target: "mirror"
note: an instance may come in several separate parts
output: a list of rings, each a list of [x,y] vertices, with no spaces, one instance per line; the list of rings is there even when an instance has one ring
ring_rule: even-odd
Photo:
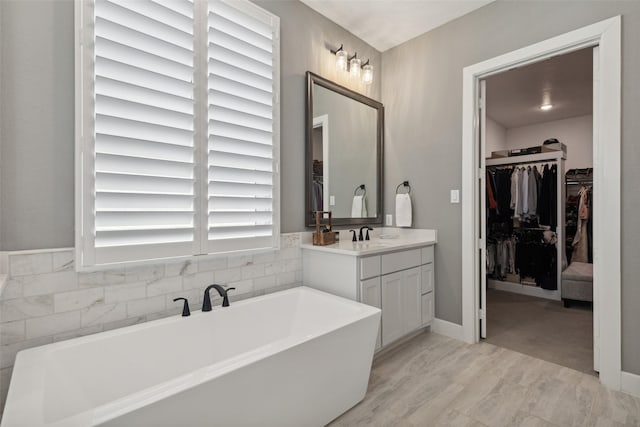
[[[383,123],[384,109],[381,103],[307,71],[306,152],[306,224],[312,227],[315,223],[315,216],[313,212],[319,210],[332,211],[333,225],[366,224],[382,224]]]

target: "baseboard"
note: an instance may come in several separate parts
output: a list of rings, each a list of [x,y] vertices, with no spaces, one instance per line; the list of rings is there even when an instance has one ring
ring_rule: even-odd
[[[621,374],[621,390],[626,393],[639,397],[640,397],[640,375],[622,371]]]
[[[455,339],[462,341],[464,341],[464,331],[462,326],[442,319],[435,318],[431,326],[431,330],[436,333]]]

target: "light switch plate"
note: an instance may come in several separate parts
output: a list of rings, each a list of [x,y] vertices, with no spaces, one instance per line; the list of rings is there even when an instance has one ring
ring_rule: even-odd
[[[450,191],[450,202],[453,204],[461,203],[460,202],[459,190],[455,189]]]
[[[335,206],[335,197],[334,195],[330,195],[329,200],[329,205],[331,206]]]
[[[393,224],[393,215],[389,214],[386,215],[386,220],[385,225],[388,226],[392,226]]]

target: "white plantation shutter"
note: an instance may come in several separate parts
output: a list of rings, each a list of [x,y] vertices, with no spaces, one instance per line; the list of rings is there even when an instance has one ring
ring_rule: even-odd
[[[96,265],[272,247],[277,245],[279,215],[273,204],[279,178],[274,167],[278,156],[276,95],[278,75],[277,18],[247,1],[212,1],[194,0],[96,0],[78,5],[77,22],[80,26],[77,67],[80,80],[76,100],[78,145],[77,264],[80,269]],[[208,122],[208,131],[199,131],[198,126]],[[217,245],[208,242],[222,240],[225,244]],[[197,84],[208,79],[206,86]]]
[[[235,250],[274,246],[278,220],[274,206],[277,148],[274,144],[274,134],[277,130],[277,119],[274,115],[274,95],[277,89],[278,74],[274,65],[277,61],[277,23],[272,16],[257,8],[237,7],[247,5],[235,2],[209,1],[208,32],[208,238],[210,251]]]

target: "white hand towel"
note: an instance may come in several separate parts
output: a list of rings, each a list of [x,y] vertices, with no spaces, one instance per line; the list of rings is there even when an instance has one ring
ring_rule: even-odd
[[[363,197],[362,195],[355,195],[353,198],[352,204],[352,208],[351,217],[354,218],[360,218],[364,216],[362,214],[364,202]]]
[[[400,194],[396,194],[396,227],[411,227],[412,221],[412,212],[411,199],[409,193],[404,193]]]

